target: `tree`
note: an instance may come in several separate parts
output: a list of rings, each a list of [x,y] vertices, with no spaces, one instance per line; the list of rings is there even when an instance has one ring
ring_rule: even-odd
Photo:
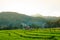
[[[32,28],[38,28],[41,27],[36,24],[33,24],[29,26]]]

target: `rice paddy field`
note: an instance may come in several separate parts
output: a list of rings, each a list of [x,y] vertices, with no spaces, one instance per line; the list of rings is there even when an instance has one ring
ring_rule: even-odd
[[[42,29],[44,28],[40,29],[36,29],[26,30],[21,29],[13,30],[0,30],[0,40],[60,40],[60,28],[48,28]]]

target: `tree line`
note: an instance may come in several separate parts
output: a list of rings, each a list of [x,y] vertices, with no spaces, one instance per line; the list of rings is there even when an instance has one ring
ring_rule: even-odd
[[[5,31],[5,29],[9,30],[14,29],[28,29],[35,28],[33,29],[43,28],[35,24],[29,25],[27,25],[27,24],[23,26],[22,24],[18,24],[14,25],[12,24],[8,24],[10,25],[0,25],[0,30],[4,29]],[[44,27],[45,28],[56,28],[60,27],[60,18],[59,20],[53,21],[47,21]]]

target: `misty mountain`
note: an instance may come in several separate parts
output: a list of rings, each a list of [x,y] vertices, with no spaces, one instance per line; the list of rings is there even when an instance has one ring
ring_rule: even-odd
[[[14,26],[20,27],[21,23],[23,23],[27,25],[30,25],[35,24],[41,27],[43,27],[43,23],[44,24],[48,21],[53,21],[58,19],[60,18],[54,17],[37,17],[29,16],[22,14],[21,14],[14,12],[1,12],[0,15],[0,27],[5,26],[13,27],[11,26],[15,27]]]
[[[45,22],[44,18],[37,17],[33,17],[22,14],[19,14],[15,12],[1,12],[0,15],[0,26],[7,26],[5,25],[10,26],[10,25],[13,26],[17,26],[18,24],[18,28],[19,27],[21,23],[26,23],[24,24],[30,25],[35,24],[40,25]]]

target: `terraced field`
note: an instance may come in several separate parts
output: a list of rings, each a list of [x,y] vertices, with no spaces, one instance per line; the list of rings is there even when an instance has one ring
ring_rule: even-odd
[[[48,28],[44,29],[39,29],[27,30],[20,30],[22,29],[14,30],[0,30],[0,40],[60,40],[60,28]]]

